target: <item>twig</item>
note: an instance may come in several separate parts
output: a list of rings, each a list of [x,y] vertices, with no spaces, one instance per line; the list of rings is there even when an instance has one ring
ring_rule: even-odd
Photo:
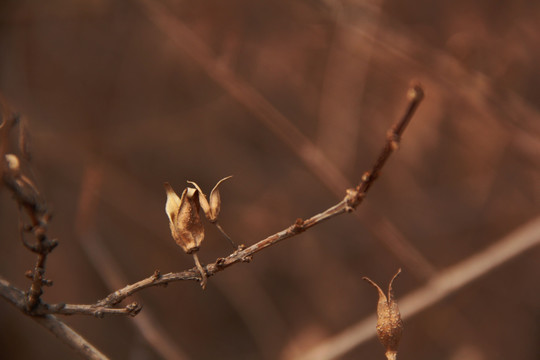
[[[86,168],[81,188],[75,226],[78,241],[93,267],[104,283],[111,291],[122,286],[127,283],[126,276],[103,241],[93,230],[96,217],[98,203],[92,194],[99,192],[102,188],[103,177],[106,172],[110,176],[109,171],[104,171],[101,163],[93,163]],[[172,338],[163,327],[149,308],[145,308],[144,312],[140,313],[131,323],[141,336],[160,358],[168,360],[188,360],[189,356],[183,350],[177,340]],[[91,306],[93,308],[114,309],[109,307]],[[108,313],[101,311],[100,316],[108,315]]]
[[[28,277],[33,280],[26,297],[26,309],[29,313],[39,304],[43,286],[51,285],[53,283],[44,278],[46,261],[49,254],[58,244],[56,240],[47,238],[47,224],[50,216],[47,212],[47,207],[35,185],[22,173],[19,158],[13,154],[4,154],[8,148],[8,132],[14,125],[17,121],[17,115],[12,114],[9,120],[5,120],[2,125],[0,160],[0,166],[2,170],[0,179],[6,187],[10,189],[16,200],[20,208],[25,210],[31,222],[29,229],[35,236],[36,242],[34,245],[30,245],[23,240],[23,243],[28,249],[37,254],[35,265],[33,271],[29,273]]]
[[[307,137],[281,112],[274,106],[258,91],[240,78],[223,63],[215,59],[209,47],[181,21],[160,2],[145,0],[139,0],[147,15],[157,28],[164,32],[177,47],[181,51],[188,56],[206,72],[208,76],[224,89],[235,100],[253,114],[255,118],[265,126],[281,140],[331,192],[340,197],[344,188],[350,187],[351,183],[340,169]],[[417,249],[393,226],[393,230],[396,235],[392,239],[399,244],[400,251],[389,245],[387,240],[381,237],[380,231],[372,226],[373,222],[367,221],[356,212],[357,217],[368,230],[378,239],[397,257],[411,269],[416,269],[417,262],[411,262],[410,259],[418,259],[428,269],[433,268]],[[389,223],[383,216],[377,215],[378,221]],[[423,279],[431,274],[426,272],[421,275]],[[372,210],[371,217],[376,217]]]
[[[530,249],[540,244],[540,216],[523,225],[489,247],[450,267],[435,276],[424,286],[410,293],[398,301],[403,320],[410,318],[459,290],[465,286]],[[304,353],[295,360],[325,360],[337,358],[342,356],[361,344],[375,337],[375,326],[377,321],[374,314],[334,336],[322,342],[310,350],[302,352]]]
[[[295,223],[287,228],[264,239],[246,248],[241,248],[224,258],[220,258],[205,267],[206,276],[210,277],[222,270],[237,263],[251,261],[254,254],[281,241],[294,236],[328,219],[346,212],[351,212],[360,205],[366,194],[378,176],[382,168],[390,156],[398,147],[402,134],[424,96],[423,90],[419,85],[415,85],[408,91],[409,104],[403,117],[389,130],[385,145],[370,171],[365,173],[359,185],[353,189],[348,189],[345,198],[337,204],[318,214],[306,220],[297,219]],[[156,271],[152,276],[118,290],[96,303],[97,306],[114,306],[136,292],[149,287],[176,281],[187,280],[205,281],[200,276],[201,272],[195,267],[178,273],[161,274]]]
[[[45,315],[41,316],[31,316],[32,319],[46,328],[63,342],[75,350],[78,354],[87,359],[94,360],[106,360],[108,358],[76,332],[64,323],[52,315]],[[26,297],[24,292],[11,285],[8,281],[0,277],[0,296],[11,303],[22,311],[26,313]]]
[[[328,219],[346,212],[351,212],[359,206],[389,157],[398,147],[402,134],[424,96],[422,88],[418,85],[414,85],[408,92],[409,104],[403,117],[389,131],[385,145],[370,171],[365,173],[359,185],[353,189],[348,189],[345,198],[337,204],[318,214],[306,220],[297,219],[295,223],[287,228],[264,239],[246,248],[240,248],[225,258],[219,258],[213,263],[206,266],[204,273],[209,277],[222,270],[237,263],[251,261],[254,254],[281,241],[294,236]],[[166,284],[176,281],[189,280],[204,281],[200,276],[202,272],[196,267],[181,272],[162,274],[157,270],[153,275],[133,284],[129,285],[110,294],[105,298],[92,305],[87,305],[85,309],[92,309],[115,306],[128,297],[139,291],[153,286]],[[79,308],[81,314],[94,314],[89,311],[84,311]],[[67,308],[74,309],[77,305],[71,305]],[[110,312],[102,312],[101,315],[108,315]],[[62,307],[58,307],[60,312]]]

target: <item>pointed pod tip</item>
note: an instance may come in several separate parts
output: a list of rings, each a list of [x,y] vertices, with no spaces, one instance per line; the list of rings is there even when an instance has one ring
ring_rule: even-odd
[[[366,281],[372,285],[374,287],[375,287],[379,294],[379,297],[385,299],[386,299],[386,297],[384,293],[380,287],[373,281],[367,277],[363,277],[362,279]]]
[[[212,190],[213,193],[216,189],[217,191],[218,186],[223,182],[233,177],[233,175],[229,175],[231,176],[228,176],[219,180]]]

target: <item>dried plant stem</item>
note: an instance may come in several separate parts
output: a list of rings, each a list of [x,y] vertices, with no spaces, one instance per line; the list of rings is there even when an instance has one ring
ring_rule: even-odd
[[[193,254],[192,254],[197,268],[199,271],[201,276],[200,283],[201,286],[204,290],[206,287],[207,281],[207,277],[204,269],[201,264],[197,254],[195,251]]]
[[[237,251],[238,247],[235,243],[228,235],[217,221],[213,223],[214,224],[225,238],[229,241],[235,251],[236,249]]]
[[[403,117],[392,127],[388,133],[385,145],[370,171],[365,173],[359,185],[353,189],[348,189],[345,198],[340,202],[324,211],[305,220],[297,219],[295,223],[287,228],[264,239],[246,248],[238,248],[235,252],[224,258],[220,258],[203,268],[194,253],[194,257],[197,267],[177,273],[160,274],[157,270],[152,276],[118,290],[96,303],[97,306],[114,306],[129,296],[145,288],[175,281],[188,280],[196,280],[201,281],[201,285],[206,283],[206,278],[228,267],[240,262],[250,262],[254,254],[281,241],[294,236],[328,219],[346,212],[351,212],[358,207],[390,156],[398,147],[402,134],[424,96],[423,90],[419,85],[415,85],[408,92],[409,104]]]
[[[299,130],[292,122],[259,92],[244,80],[240,78],[223,63],[215,58],[211,50],[203,41],[169,10],[162,3],[146,0],[139,0],[149,20],[168,37],[174,43],[181,54],[188,56],[235,100],[253,114],[255,119],[265,126],[293,152],[320,181],[332,192],[338,196],[342,195],[343,189],[350,187],[351,183],[335,163],[328,158],[323,151]],[[410,269],[417,270],[419,263],[421,271],[420,278],[427,278],[432,274],[429,269],[433,268],[417,249],[386,219],[382,216],[376,216],[372,211],[371,216],[379,219],[375,222],[386,222],[387,227],[391,227],[394,234],[390,240],[381,235],[380,229],[373,226],[374,222],[365,220],[357,213],[356,215],[365,227],[378,239],[402,262]],[[399,251],[388,244],[389,240],[399,244]],[[377,13],[376,17],[380,16],[377,9],[371,10]]]
[[[80,193],[76,222],[77,239],[93,267],[104,283],[111,291],[122,286],[127,283],[126,277],[122,269],[118,264],[102,239],[94,230],[97,213],[97,205],[96,197],[92,195],[99,192],[102,188],[104,174],[110,173],[103,169],[103,163],[92,163],[86,168]],[[150,309],[146,307],[145,311],[141,313],[130,323],[160,358],[171,360],[186,360],[190,357],[185,353],[176,339],[171,338],[170,334],[166,331]],[[109,314],[101,310],[98,314],[102,315]],[[117,309],[109,307],[101,307],[108,309]]]
[[[413,316],[433,305],[498,267],[540,244],[540,217],[538,217],[518,228],[502,239],[480,252],[438,273],[425,285],[403,297],[399,302],[401,315],[403,320]],[[377,321],[376,316],[372,315],[338,334],[324,341],[294,359],[299,360],[324,360],[337,358],[342,356],[361,344],[375,337],[376,333],[375,328]]]
[[[356,188],[348,189],[346,195],[342,201],[320,213],[305,220],[297,219],[295,223],[287,228],[264,239],[246,248],[238,248],[235,252],[224,258],[219,258],[213,263],[203,267],[195,252],[193,255],[196,267],[182,272],[162,274],[158,271],[144,279],[120,289],[110,294],[105,298],[90,306],[90,308],[109,307],[115,306],[128,297],[141,290],[154,286],[176,281],[189,280],[201,281],[201,287],[206,285],[207,278],[224,269],[237,263],[251,261],[254,254],[281,241],[294,236],[328,219],[346,212],[351,212],[360,205],[370,187],[377,178],[384,165],[392,153],[398,148],[398,144],[405,129],[411,118],[424,96],[422,88],[418,85],[414,85],[408,92],[409,104],[403,117],[389,130],[384,147],[370,171],[364,174],[360,183]],[[103,312],[99,315],[108,315],[109,313]],[[79,309],[80,313],[85,313]]]

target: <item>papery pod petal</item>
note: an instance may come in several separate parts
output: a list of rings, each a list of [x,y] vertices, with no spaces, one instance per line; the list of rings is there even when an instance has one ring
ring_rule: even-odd
[[[187,183],[192,184],[198,191],[199,202],[202,209],[205,215],[209,220],[211,216],[211,210],[210,205],[205,195],[200,188],[195,182],[191,181],[187,181]]]
[[[172,188],[168,182],[164,182],[164,187],[167,195],[167,199],[165,207],[165,211],[168,216],[171,223],[174,223],[176,217],[180,207],[181,200]]]
[[[218,182],[212,190],[210,194],[210,216],[209,220],[213,222],[217,221],[217,217],[218,217],[220,211],[221,201],[219,190],[218,188],[221,183],[233,177],[229,176],[224,178],[219,181]]]
[[[20,162],[17,156],[13,154],[5,154],[4,156],[5,158],[7,169],[8,170],[12,172],[16,173],[20,172]]]
[[[190,254],[198,250],[200,245],[204,238],[204,229],[199,214],[199,206],[198,189],[186,188],[183,192],[180,201],[180,206],[176,218],[171,224],[171,231],[175,240],[179,246],[181,246],[186,253]]]

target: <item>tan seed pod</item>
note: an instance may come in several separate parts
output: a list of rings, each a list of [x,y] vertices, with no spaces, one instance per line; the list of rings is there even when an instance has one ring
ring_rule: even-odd
[[[192,254],[197,268],[201,275],[201,279],[200,286],[205,289],[207,281],[207,277],[205,271],[200,262],[196,253],[199,249],[199,247],[204,238],[204,228],[199,213],[200,206],[199,201],[199,189],[189,188],[184,189],[181,198],[175,193],[170,184],[166,182],[164,185],[167,196],[165,210],[169,218],[169,223],[172,236],[178,245],[188,254]]]
[[[393,290],[392,286],[394,281],[401,272],[401,268],[393,277],[390,282],[388,289],[388,298],[384,293],[379,286],[367,277],[362,278],[367,281],[376,288],[379,294],[379,299],[377,309],[377,317],[378,319],[376,328],[378,337],[380,341],[386,349],[386,353],[385,354],[388,360],[395,360],[397,357],[397,351],[399,343],[401,339],[403,328],[403,324],[397,303],[394,298]]]
[[[168,182],[164,184],[167,195],[167,200],[165,209],[170,221],[171,234],[178,245],[188,254],[196,252],[204,238],[204,229],[199,214],[199,203],[198,190],[193,188],[186,188],[183,192],[180,199]]]

